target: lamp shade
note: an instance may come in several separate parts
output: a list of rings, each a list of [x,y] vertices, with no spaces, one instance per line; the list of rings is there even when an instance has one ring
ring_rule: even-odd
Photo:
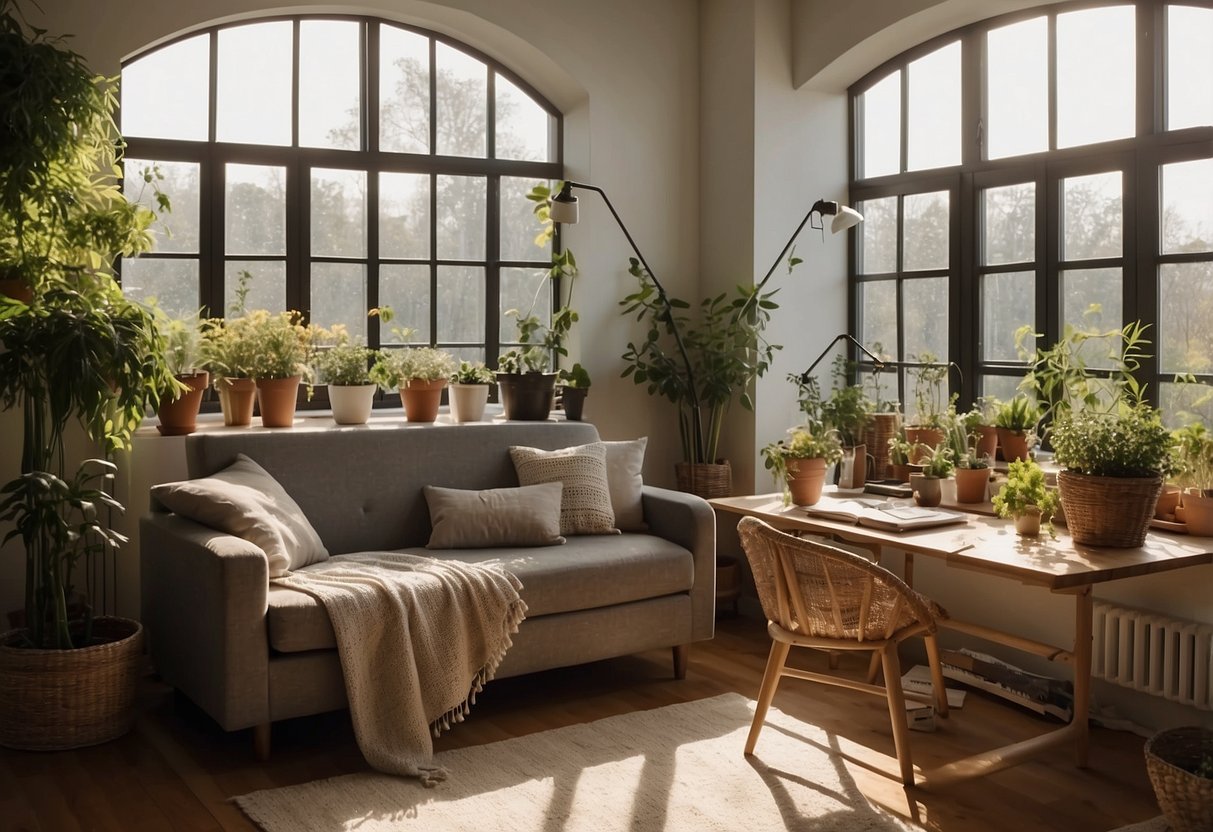
[[[835,214],[831,224],[831,233],[837,233],[846,230],[854,226],[863,221],[863,216],[858,211],[845,205],[839,205],[837,213]]]
[[[570,193],[567,187],[551,199],[550,208],[550,218],[554,223],[574,224],[579,221],[578,198]]]

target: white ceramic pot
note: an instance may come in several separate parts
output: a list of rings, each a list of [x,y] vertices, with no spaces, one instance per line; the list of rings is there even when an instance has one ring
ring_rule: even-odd
[[[450,385],[450,406],[452,418],[457,422],[475,422],[482,421],[489,393],[489,384],[465,384],[457,383]]]
[[[376,385],[372,384],[364,385],[328,385],[328,392],[333,419],[337,424],[348,425],[366,424],[372,408]]]

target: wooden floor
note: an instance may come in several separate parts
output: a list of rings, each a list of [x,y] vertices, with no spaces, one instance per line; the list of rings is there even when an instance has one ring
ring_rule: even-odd
[[[275,724],[273,757],[264,765],[253,758],[251,732],[227,733],[150,677],[143,686],[137,729],[117,742],[78,751],[40,754],[0,750],[0,830],[249,830],[254,828],[227,799],[250,791],[365,770],[345,712]],[[773,704],[786,713],[836,732],[846,753],[846,766],[862,791],[873,802],[940,832],[1054,830],[1101,832],[1159,814],[1146,777],[1140,736],[1093,728],[1089,769],[1075,769],[1068,752],[1058,751],[1034,762],[937,794],[900,788],[884,700],[785,678]],[[694,645],[686,681],[672,680],[668,650],[490,683],[467,720],[437,742],[437,750],[484,743],[622,713],[737,691],[752,698],[756,693],[769,644],[763,623],[744,618],[720,620],[715,641]],[[912,733],[915,764],[923,768],[1027,736],[1056,725],[982,694],[970,693],[965,705],[934,733]],[[807,654],[799,665],[823,670],[825,661]],[[859,677],[862,662],[844,660],[844,668]]]

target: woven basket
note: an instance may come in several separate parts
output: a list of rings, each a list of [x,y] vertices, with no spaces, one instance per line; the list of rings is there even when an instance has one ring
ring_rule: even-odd
[[[896,435],[900,426],[900,413],[876,413],[865,428],[863,434],[863,442],[866,446],[868,454],[874,459],[874,469],[873,478],[877,480],[883,480],[891,477],[888,441]]]
[[[139,622],[121,618],[101,617],[94,619],[94,636],[108,642],[83,648],[63,650],[29,649],[12,646],[17,640],[18,630],[0,636],[0,746],[25,750],[61,750],[98,744],[121,736],[133,726],[135,689],[142,661],[143,629]]]
[[[1139,478],[1095,476],[1062,471],[1057,474],[1057,479],[1067,527],[1074,542],[1085,545],[1126,548],[1138,547],[1143,544],[1148,526],[1154,512],[1163,481],[1161,476]]]
[[[715,463],[676,463],[677,490],[708,499],[731,496],[731,467],[728,461],[720,460]]]
[[[1173,832],[1208,832],[1213,826],[1213,780],[1192,773],[1204,755],[1213,756],[1213,732],[1195,725],[1162,731],[1150,738],[1145,745],[1146,767],[1160,806]]]

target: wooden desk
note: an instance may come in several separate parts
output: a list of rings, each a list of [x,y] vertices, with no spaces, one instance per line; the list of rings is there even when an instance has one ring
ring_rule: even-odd
[[[1010,767],[1045,749],[1073,742],[1078,766],[1086,766],[1089,731],[1088,724],[1092,645],[1092,586],[1100,583],[1213,563],[1213,538],[1150,532],[1143,547],[1132,549],[1097,548],[1075,544],[1060,526],[1055,540],[1044,533],[1037,539],[1016,536],[1011,521],[972,513],[964,523],[911,532],[896,533],[811,517],[798,507],[785,507],[779,494],[710,499],[717,512],[759,518],[778,528],[821,534],[859,545],[878,553],[883,546],[901,550],[906,556],[905,580],[912,585],[914,555],[923,555],[944,560],[950,566],[972,570],[1047,589],[1054,593],[1074,595],[1075,603],[1075,638],[1069,649],[1028,639],[990,627],[947,618],[940,625],[1052,660],[1072,664],[1074,680],[1074,702],[1071,723],[1046,734],[956,761],[924,773],[923,788],[936,787]]]

